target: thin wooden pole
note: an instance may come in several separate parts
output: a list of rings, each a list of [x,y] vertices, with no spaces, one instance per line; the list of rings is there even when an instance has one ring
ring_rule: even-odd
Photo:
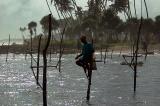
[[[137,17],[137,13],[136,8],[136,4],[135,0],[134,1],[134,9],[136,19]]]
[[[8,55],[10,43],[10,36],[9,34],[8,44],[6,57],[6,63],[8,59]]]
[[[29,43],[27,40],[26,44],[27,42],[27,45],[23,47],[25,47],[25,61],[27,58],[27,54],[29,50],[28,48],[30,47],[28,47]]]
[[[3,49],[4,41],[0,47],[0,50],[2,50]],[[1,55],[2,51],[0,51],[0,55]]]
[[[142,26],[142,0],[141,1],[141,19],[138,31],[137,36],[136,48],[135,53],[135,59],[134,72],[134,92],[136,92],[136,88],[137,78],[136,80],[137,76],[137,68],[138,56],[139,44],[141,32]]]
[[[52,50],[51,49],[53,48],[50,48],[49,55],[50,53],[49,58],[50,63],[51,62],[52,54]]]
[[[114,52],[113,48],[111,54],[111,60],[113,57],[113,50]]]
[[[107,51],[108,51],[106,47],[105,51],[104,60],[104,65],[106,63]]]
[[[90,92],[91,84],[92,72],[91,66],[92,68],[91,64],[88,70],[88,83],[87,96],[86,98],[88,102],[90,99]]]
[[[59,59],[58,63],[59,67],[59,72],[61,72],[61,60],[63,52],[62,48],[63,50],[62,46],[63,48],[63,40],[66,27],[67,26],[65,26],[62,33],[60,42],[60,46],[59,50],[60,48],[59,55]]]
[[[121,46],[119,57],[121,56],[122,51],[122,47]]]
[[[49,14],[49,30],[47,42],[45,47],[43,51],[43,65],[44,63],[43,72],[43,106],[47,106],[47,58],[46,54],[47,56],[47,51],[50,43],[51,35],[51,14]]]
[[[32,56],[33,58],[32,52],[33,48],[32,50],[32,35],[31,33],[30,45],[30,49],[31,61],[31,68],[33,64]],[[32,30],[31,28],[30,30]]]
[[[147,5],[146,0],[144,0],[144,2],[146,10],[147,18],[149,18],[148,9]]]
[[[37,74],[36,81],[38,85],[39,79],[39,65],[40,55],[41,43],[41,39],[42,35],[39,36],[38,48],[37,61]]]
[[[91,79],[92,79],[92,67],[93,67],[93,59],[92,59],[92,61],[90,61],[90,63],[89,63],[89,68],[88,68],[88,89],[87,89],[87,97],[86,98],[88,102],[90,100],[90,88],[91,88]],[[92,45],[93,45],[94,41],[93,41],[93,36],[94,36],[93,32],[92,32]],[[93,58],[93,57],[92,58]]]
[[[101,61],[102,61],[102,57],[103,53],[102,55],[103,50],[102,52],[102,46],[101,48],[101,52],[100,50],[101,57]]]

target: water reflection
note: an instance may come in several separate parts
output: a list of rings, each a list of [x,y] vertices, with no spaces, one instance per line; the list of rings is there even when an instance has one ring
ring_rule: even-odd
[[[107,59],[106,64],[101,63],[97,63],[98,70],[93,72],[91,92],[91,101],[86,103],[87,80],[83,70],[79,67],[74,64],[74,55],[64,55],[62,63],[62,73],[60,74],[57,69],[53,68],[49,68],[47,78],[48,76],[48,105],[51,106],[160,106],[160,97],[158,94],[160,91],[159,87],[160,85],[160,70],[159,72],[160,57],[159,55],[149,56],[143,67],[139,67],[138,75],[137,80],[137,91],[134,95],[133,88],[133,71],[129,67],[120,65],[122,58],[117,55],[113,55],[113,59]],[[1,67],[0,76],[0,104],[3,106],[42,106],[42,92],[40,88],[36,86],[35,80],[30,69],[30,61],[29,57],[25,62],[24,55],[15,55],[16,59],[12,58],[12,54],[9,54],[9,58],[7,63],[5,63],[5,55],[1,55],[0,60],[0,69]],[[57,58],[53,58],[50,64],[52,65],[56,63]],[[40,83],[42,83],[42,70],[40,70]]]

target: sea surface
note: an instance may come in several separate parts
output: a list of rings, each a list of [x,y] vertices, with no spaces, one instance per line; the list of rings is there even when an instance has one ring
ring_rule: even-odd
[[[87,87],[88,83],[87,79],[82,68],[75,65],[75,59],[76,54],[70,54],[68,55],[63,55],[62,62],[62,70],[60,74],[57,68],[52,67],[48,68],[47,74],[48,106],[160,106],[160,55],[158,54],[148,56],[146,62],[143,57],[138,59],[142,61],[145,63],[142,67],[138,67],[137,76],[137,90],[134,94],[133,87],[133,81],[134,71],[128,66],[119,65],[123,61],[124,61],[122,57],[117,54],[114,54],[112,60],[109,53],[105,64],[102,62],[97,62],[97,70],[93,71],[91,90],[91,97],[90,102],[86,102]],[[1,53],[0,58],[0,106],[42,106],[43,104],[42,96],[42,92],[41,88],[36,85],[36,81],[30,68],[30,56],[27,56],[26,61],[23,54],[15,55],[10,53],[8,59],[6,63],[6,55]],[[58,55],[53,55],[50,61],[48,57],[48,65],[56,65],[58,59]],[[40,82],[42,85],[42,69],[40,69]],[[100,59],[100,55],[98,53],[95,58]],[[34,57],[36,60],[36,53]],[[42,57],[41,59],[41,66],[42,64]],[[35,61],[33,65],[36,65]],[[36,72],[36,68],[34,71]]]

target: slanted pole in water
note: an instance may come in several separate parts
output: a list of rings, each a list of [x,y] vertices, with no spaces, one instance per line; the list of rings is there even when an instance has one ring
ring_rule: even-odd
[[[113,50],[114,52],[113,48],[111,54],[111,60],[113,57]]]
[[[49,53],[50,54],[49,56],[49,60],[51,63],[52,54],[51,47]]]
[[[6,63],[8,59],[8,55],[10,43],[10,36],[9,34],[8,44],[6,57]]]
[[[86,98],[88,102],[90,99],[90,93],[91,83],[92,73],[91,64],[88,70],[88,83],[87,96]]]
[[[122,46],[120,50],[119,56],[120,58],[122,51]]]
[[[40,35],[39,38],[38,44],[38,48],[37,61],[37,73],[36,77],[37,75],[36,80],[38,86],[39,82],[38,84],[39,80],[39,66],[40,54],[41,43],[41,39],[42,35]]]
[[[31,32],[30,44],[30,49],[31,61],[31,68],[33,64],[32,56],[33,58],[32,51],[33,53],[32,42],[32,34]]]
[[[91,83],[92,75],[92,71],[93,59],[90,63],[89,61],[89,68],[87,69],[88,71],[88,83],[87,96],[86,98],[88,102],[90,99],[90,93]],[[92,46],[94,42],[93,39],[93,31],[92,33]]]
[[[43,51],[43,65],[44,63],[43,68],[43,106],[47,106],[47,58],[46,54],[47,56],[47,51],[50,43],[51,35],[51,14],[49,14],[49,31],[47,41],[45,47]]]
[[[142,11],[142,0],[141,1],[141,18],[139,28],[137,34],[136,48],[134,55],[135,53],[135,59],[134,72],[134,92],[136,92],[136,88],[137,78],[136,80],[137,76],[137,66],[138,58],[139,44],[141,36],[141,31],[143,22]]]
[[[135,59],[134,72],[134,92],[136,92],[136,88],[137,78],[136,80],[137,76],[137,68],[138,56],[139,44],[141,32],[142,26],[142,18],[141,16],[141,21],[139,27],[139,29],[137,35],[136,49],[135,52]]]
[[[103,51],[101,46],[100,55],[101,53],[101,62],[102,60],[103,54],[102,53]]]
[[[106,60],[108,52],[106,51],[108,51],[106,47],[105,51],[104,60],[104,65],[106,62]]]
[[[66,28],[66,24],[61,35],[60,43],[60,47],[59,50],[60,48],[59,55],[58,67],[59,65],[58,69],[59,67],[59,72],[61,72],[61,61],[63,53],[63,43],[64,35]]]

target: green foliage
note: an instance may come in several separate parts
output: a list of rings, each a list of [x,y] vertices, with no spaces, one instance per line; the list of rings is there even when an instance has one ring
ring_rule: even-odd
[[[65,48],[75,48],[76,50],[77,46],[77,41],[75,40],[64,40],[63,45]]]
[[[115,3],[111,5],[112,10],[113,9],[117,12],[121,12],[126,11],[126,8],[127,10],[129,5],[127,4],[129,4],[129,0],[116,0],[113,2]]]
[[[160,33],[160,15],[159,15],[155,17],[155,31],[156,33]]]
[[[59,10],[62,12],[72,11],[73,9],[71,0],[55,0],[56,5],[57,5]],[[53,0],[50,1],[52,2]]]
[[[31,29],[37,27],[37,23],[33,21],[31,21],[28,25],[28,29]]]
[[[44,32],[47,32],[49,28],[49,15],[44,16],[40,21],[41,26],[42,24],[42,28]],[[52,30],[54,30],[58,28],[59,24],[54,17],[51,18],[52,26]]]
[[[93,16],[87,16],[89,17],[85,17],[82,21],[82,26],[81,24],[82,30],[84,30],[88,28],[94,30],[96,29],[96,22],[97,22],[95,17]]]
[[[155,19],[156,23],[160,23],[160,15],[159,15],[155,17]]]
[[[122,21],[119,16],[118,13],[120,13],[124,12],[125,14],[129,13],[129,0],[88,0],[88,10],[85,10],[77,5],[76,6],[75,0],[51,0],[60,12],[63,16],[64,15],[63,19],[56,20],[56,19],[52,17],[52,30],[63,29],[67,22],[68,24],[66,28],[65,35],[70,40],[64,40],[63,46],[68,47],[76,47],[77,43],[76,38],[82,34],[85,34],[91,38],[92,33],[94,36],[94,42],[97,43],[97,46],[111,46],[113,43],[116,44],[123,42],[124,43],[134,43],[136,39],[139,26],[141,20],[134,17],[127,19],[129,20]],[[160,38],[159,36],[160,32],[160,16],[156,16],[158,17],[155,17],[155,21],[151,19],[143,19],[142,32],[141,30],[142,35],[142,39],[141,37],[142,42],[152,43],[153,41],[154,40],[158,38],[160,42]],[[45,34],[49,33],[48,32],[49,21],[48,14],[41,19],[40,23],[42,27],[44,34]],[[28,29],[33,29],[29,31],[32,35],[36,28],[37,24],[34,22],[30,22],[28,25]],[[52,46],[53,45],[58,45],[60,44],[54,41],[51,41]],[[33,42],[37,44],[37,37],[35,37]],[[108,1],[112,2],[110,6],[106,5]],[[72,16],[74,11],[76,17]],[[19,30],[23,32],[23,29],[22,28]],[[46,38],[42,39],[43,40]]]
[[[28,22],[28,28],[29,30],[31,35],[33,35],[33,31],[34,32],[36,36],[36,31],[37,23],[33,21],[32,20],[29,24]]]
[[[122,20],[119,18],[120,17],[116,15],[118,14],[114,13],[116,12],[111,9],[107,9],[104,13],[104,15],[102,17],[101,24],[104,28],[105,29],[109,29],[114,30],[118,28],[121,23],[122,25]]]

